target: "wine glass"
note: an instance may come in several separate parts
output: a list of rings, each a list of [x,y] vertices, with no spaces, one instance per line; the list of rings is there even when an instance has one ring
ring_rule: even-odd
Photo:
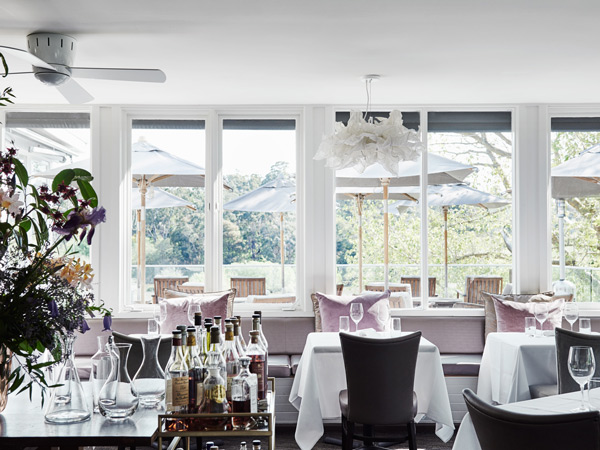
[[[591,347],[581,346],[574,346],[569,348],[568,370],[573,379],[580,385],[582,396],[581,406],[579,408],[572,410],[573,412],[580,411],[588,411],[590,408],[585,406],[584,385],[593,377],[595,370],[595,361],[593,352]]]
[[[578,320],[579,316],[579,312],[578,305],[572,302],[567,302],[564,306],[563,312],[564,318],[569,322],[571,331],[573,331],[573,324]]]
[[[352,303],[350,309],[350,316],[356,327],[356,331],[358,331],[358,323],[362,320],[363,316],[363,305],[360,303]]]
[[[534,310],[534,314],[536,319],[540,324],[540,332],[538,337],[543,337],[543,325],[546,320],[548,316],[548,304],[541,302],[537,302],[539,303],[535,303]]]
[[[195,313],[197,312],[201,312],[201,309],[200,304],[192,302],[189,303],[187,315],[190,322],[193,326],[195,323]]]

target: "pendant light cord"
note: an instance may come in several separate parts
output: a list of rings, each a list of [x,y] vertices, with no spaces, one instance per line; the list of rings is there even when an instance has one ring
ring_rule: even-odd
[[[366,110],[364,115],[363,118],[366,122],[370,111],[371,105],[371,88],[372,78],[368,77],[365,80],[365,86],[367,98]]]

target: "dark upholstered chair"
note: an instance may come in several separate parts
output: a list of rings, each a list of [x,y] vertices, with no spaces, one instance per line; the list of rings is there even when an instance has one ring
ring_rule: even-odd
[[[416,362],[421,335],[420,331],[405,336],[388,339],[367,338],[344,333],[340,334],[341,346],[344,360],[347,384],[347,389],[340,392],[339,399],[342,416],[342,446],[344,450],[352,449],[353,439],[363,440],[370,447],[378,439],[374,431],[375,426],[385,426],[406,425],[408,429],[409,450],[417,450],[414,418],[417,412],[417,400],[414,391],[414,381]],[[355,433],[355,424],[363,424],[364,435],[360,435]],[[390,440],[387,436],[381,439]]]
[[[464,389],[463,395],[482,450],[526,450],[537,449],[552,450],[557,449],[600,450],[600,413],[595,411],[576,413],[532,415],[511,412],[488,404],[475,395],[470,389]]]
[[[129,376],[132,379],[140,367],[143,359],[143,351],[140,337],[134,337],[114,331],[112,333],[115,343],[126,343],[133,344],[129,353],[127,368]],[[171,348],[171,336],[160,337],[160,340],[158,355],[159,363],[163,370],[164,370],[170,356]]]
[[[568,370],[568,358],[570,346],[587,346],[592,347],[596,363],[596,368],[594,377],[600,376],[600,335],[591,335],[575,332],[560,328],[555,328],[555,335],[556,347],[558,378],[558,393],[563,393],[579,391],[580,387],[572,378]]]

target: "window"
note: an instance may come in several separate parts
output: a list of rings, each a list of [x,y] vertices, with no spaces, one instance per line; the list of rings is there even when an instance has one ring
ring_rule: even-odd
[[[75,167],[90,170],[90,113],[19,112],[7,112],[6,117],[6,134],[5,139],[7,144],[14,142],[15,147],[19,150],[17,156],[26,167],[31,177],[31,182],[36,185],[50,184],[55,175],[65,168]],[[85,240],[77,246],[78,257],[83,258],[87,262],[91,262],[91,249]],[[76,244],[72,242],[62,244],[66,249]]]
[[[135,119],[132,123],[131,138],[131,173],[133,178],[131,199],[132,207],[131,253],[132,257],[130,302],[139,304],[156,302],[156,297],[162,297],[164,287],[177,291],[182,283],[202,290],[204,285],[205,174],[205,124],[203,120]]]
[[[238,301],[261,303],[293,303],[296,299],[296,178],[296,121],[291,119],[224,119],[222,133],[222,158],[224,211],[223,216],[223,259],[222,276],[223,288],[236,287]]]
[[[552,280],[565,280],[574,284],[576,301],[594,301],[600,288],[600,220],[600,202],[598,198],[600,194],[598,179],[600,163],[600,117],[553,117],[551,121],[551,152],[552,176],[551,180],[553,209],[552,220]]]
[[[507,283],[512,283],[512,149],[511,112],[429,112],[428,117],[429,180],[428,193],[428,266],[429,276],[436,279],[436,296],[451,298],[459,297],[470,303],[483,303],[480,291],[501,292]],[[451,176],[441,184],[436,184],[435,178],[441,174],[441,167],[449,162],[454,166],[444,172]],[[483,289],[476,288],[479,283]]]

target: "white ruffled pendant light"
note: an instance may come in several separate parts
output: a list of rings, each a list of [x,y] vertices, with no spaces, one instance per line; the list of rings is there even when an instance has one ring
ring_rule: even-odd
[[[324,138],[314,159],[326,161],[326,166],[337,170],[341,169],[354,168],[360,175],[370,166],[378,164],[391,174],[398,177],[400,163],[404,161],[415,161],[426,150],[419,137],[419,133],[404,126],[401,112],[396,110],[391,111],[388,118],[375,118],[369,117],[371,102],[371,84],[381,77],[377,75],[367,75],[363,77],[365,83],[367,98],[367,107],[363,117],[359,111],[352,111],[347,126],[339,122],[335,124],[335,130],[333,134]],[[379,180],[383,189],[384,211],[384,287],[387,291],[389,284],[389,264],[388,241],[389,237],[388,204],[388,191],[390,178],[386,177]],[[362,279],[362,269],[359,269],[359,289],[363,290]]]

